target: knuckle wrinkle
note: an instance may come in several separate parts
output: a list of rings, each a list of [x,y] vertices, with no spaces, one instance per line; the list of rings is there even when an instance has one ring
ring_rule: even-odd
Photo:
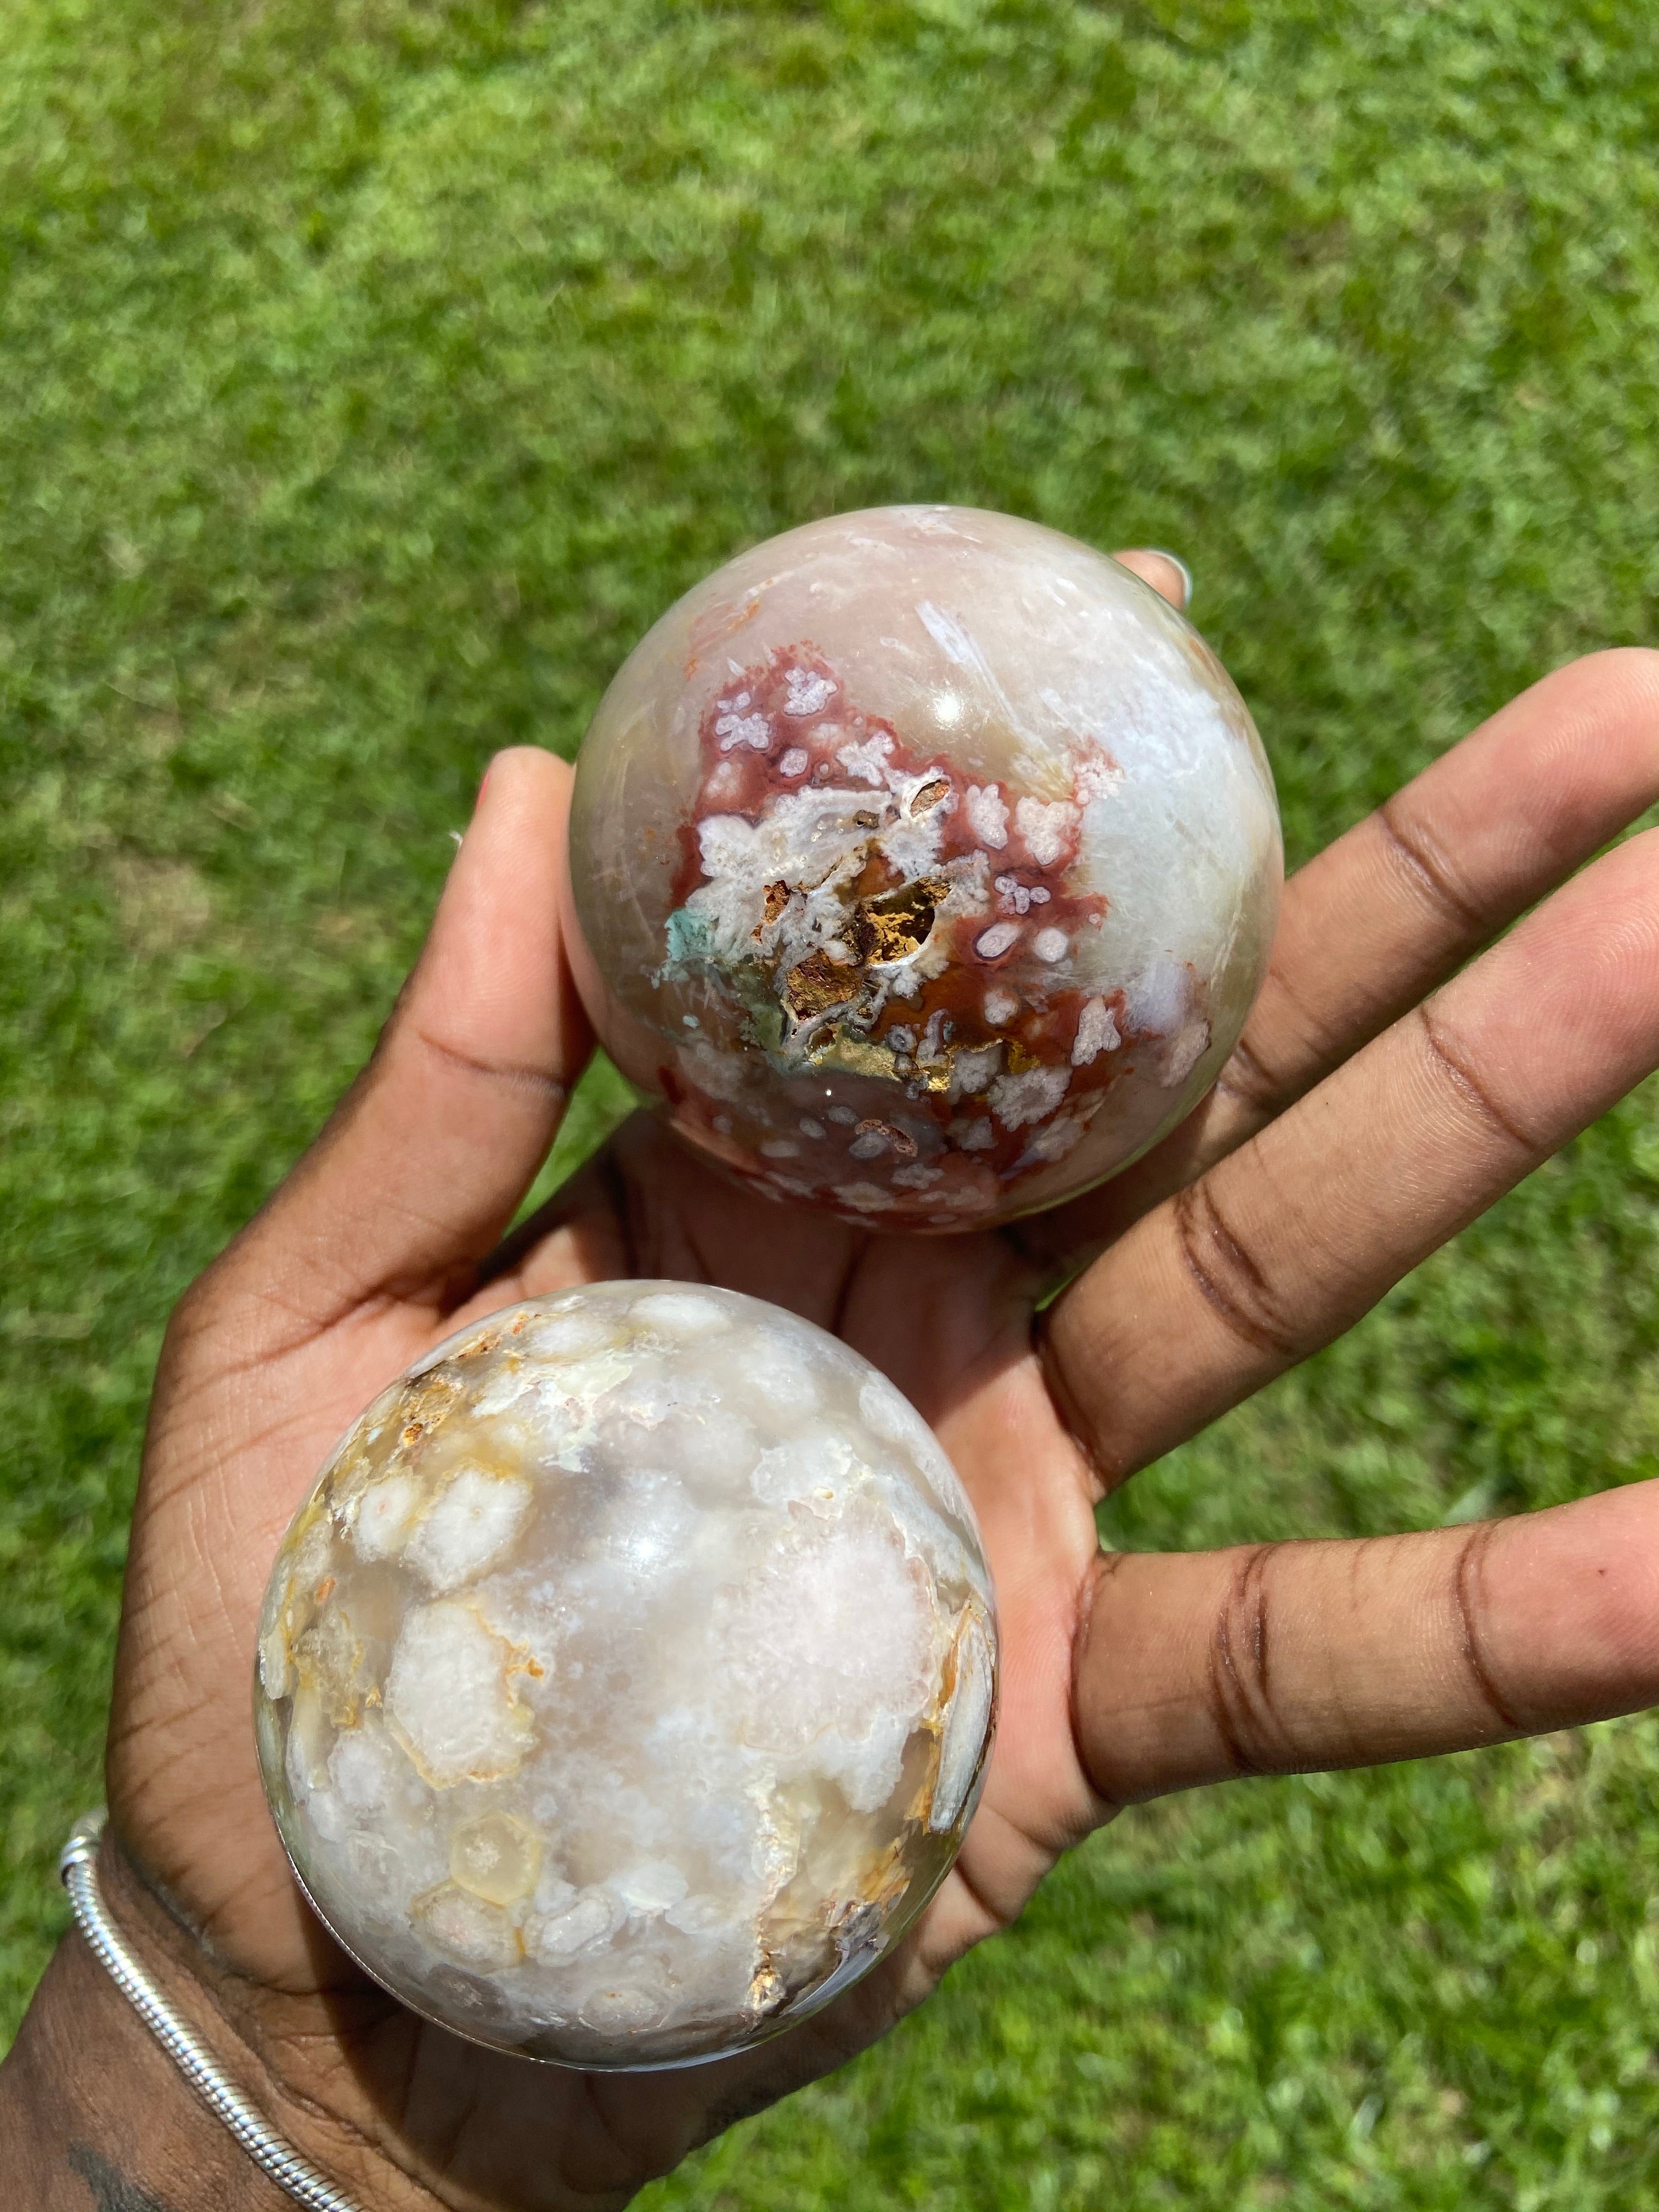
[[[1463,935],[1479,939],[1487,934],[1491,921],[1456,880],[1449,863],[1420,825],[1408,823],[1396,795],[1376,810],[1376,818],[1397,868],[1413,885],[1421,896]]]
[[[1440,1074],[1482,1121],[1525,1152],[1535,1152],[1536,1146],[1504,1106],[1491,1086],[1470,1060],[1451,1042],[1430,1003],[1418,1008],[1419,1023],[1431,1055]]]
[[[1208,1711],[1232,1772],[1240,1778],[1293,1770],[1295,1747],[1275,1706],[1268,1571],[1278,1544],[1254,1546],[1239,1556],[1221,1600],[1211,1639],[1205,1693]]]
[[[1202,1296],[1231,1332],[1252,1349],[1294,1357],[1299,1347],[1283,1316],[1269,1275],[1223,1216],[1207,1177],[1180,1191],[1172,1202],[1175,1231],[1182,1261]]]
[[[1485,1557],[1499,1524],[1488,1522],[1474,1527],[1458,1549],[1451,1576],[1453,1611],[1460,1638],[1462,1656],[1467,1678],[1480,1704],[1491,1714],[1505,1734],[1521,1733],[1525,1724],[1504,1696],[1490,1659],[1486,1599],[1484,1579]]]
[[[1269,1117],[1279,1112],[1295,1094],[1295,1088],[1270,1070],[1255,1050],[1248,1030],[1238,1040],[1216,1079],[1216,1088],[1231,1097],[1254,1115]]]

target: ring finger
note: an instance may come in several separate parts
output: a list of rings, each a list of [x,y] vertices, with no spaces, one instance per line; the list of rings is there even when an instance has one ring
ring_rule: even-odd
[[[1649,832],[1603,857],[1424,1006],[1385,1032],[1289,1110],[1137,1223],[1073,1284],[1047,1315],[1042,1346],[1052,1388],[1103,1486],[1121,1480],[1346,1330],[1400,1278],[1619,1098],[1659,1061],[1659,832]]]

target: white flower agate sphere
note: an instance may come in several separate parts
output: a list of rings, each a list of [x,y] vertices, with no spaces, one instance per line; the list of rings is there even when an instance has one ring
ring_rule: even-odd
[[[1222,666],[1188,623],[1123,566],[1030,521],[974,510],[910,506],[838,516],[793,531],[740,555],[678,602],[637,646],[607,691],[581,748],[572,817],[570,946],[579,982],[604,1043],[632,1080],[663,1098],[681,1134],[759,1189],[881,1229],[969,1230],[1058,1202],[1116,1170],[1170,1128],[1207,1089],[1236,1041],[1265,971],[1283,865],[1271,775],[1249,713]]]
[[[676,2064],[738,2051],[815,2011],[889,1951],[949,1870],[975,1803],[991,1738],[997,1664],[993,1595],[970,1506],[942,1449],[902,1395],[863,1358],[805,1321],[736,1293],[667,1283],[612,1283],[514,1307],[461,1333],[378,1398],[341,1443],[284,1537],[263,1612],[254,1694],[265,1788],[287,1851],[320,1917],[370,1974],[416,2009],[471,2039],[544,2059],[600,2069]]]

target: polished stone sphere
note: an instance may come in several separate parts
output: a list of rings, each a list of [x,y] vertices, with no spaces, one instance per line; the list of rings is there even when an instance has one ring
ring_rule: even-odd
[[[971,1507],[945,1454],[908,1401],[865,1359],[806,1322],[737,1293],[665,1282],[617,1282],[523,1304],[465,1329],[379,1396],[337,1448],[283,1539],[260,1620],[254,1708],[264,1783],[288,1856],[321,1918],[369,1973],[416,2010],[473,2039],[539,2058],[602,2069],[678,2064],[742,2050],[812,2013],[890,1951],[951,1868],[978,1795],[992,1733],[997,1670],[994,1599]]]
[[[680,1134],[757,1189],[882,1230],[971,1230],[1057,1203],[1115,1171],[1170,1130],[1209,1087],[1237,1037],[1266,969],[1283,865],[1272,777],[1248,709],[1192,625],[1123,566],[1059,533],[1004,514],[908,506],[815,521],[739,555],[672,606],[629,656],[601,702],[580,755],[571,828],[571,958],[602,1042],[628,1077],[661,1100]]]

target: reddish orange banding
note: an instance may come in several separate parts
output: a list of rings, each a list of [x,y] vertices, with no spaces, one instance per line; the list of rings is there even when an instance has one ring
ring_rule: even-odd
[[[948,961],[908,999],[889,998],[862,1041],[891,1054],[890,1075],[835,1073],[834,1093],[861,1109],[844,1119],[830,1109],[821,1135],[796,1144],[699,1087],[684,1069],[661,1072],[664,1091],[734,1170],[770,1187],[877,1219],[870,1206],[847,1207],[842,1189],[908,1171],[890,1190],[891,1206],[913,1222],[989,1210],[988,1182],[998,1193],[1064,1153],[1032,1147],[1050,1123],[1085,1124],[1147,1033],[1132,1026],[1123,991],[1089,992],[1051,976],[1077,935],[1102,927],[1108,898],[1074,882],[1086,799],[1116,771],[1103,747],[1083,752],[1069,800],[1042,801],[1006,784],[977,787],[945,754],[908,747],[890,720],[857,707],[828,659],[805,641],[733,673],[705,707],[699,727],[701,778],[690,818],[682,824],[673,898],[681,906],[703,882],[701,826],[713,817],[739,817],[757,824],[781,796],[811,787],[855,790],[871,773],[869,829],[880,830],[901,803],[911,817],[938,817],[937,867],[983,854],[991,902],[987,912],[949,919]],[[872,853],[849,892],[849,945],[860,963],[903,958],[928,934],[945,881],[906,883],[881,853]],[[1011,1125],[990,1111],[985,1091],[999,1075],[1017,1076],[1064,1069],[1066,1079]],[[817,976],[810,960],[780,980],[782,1002],[800,1019],[831,1011],[830,975]],[[937,1071],[947,1052],[953,1081],[961,1055],[1003,1048],[984,1085],[952,1103]],[[1085,1006],[1097,998],[1110,1019],[1115,1044],[1073,1066]],[[764,920],[773,922],[788,901],[787,884],[768,889]],[[902,803],[873,764],[912,784]],[[896,915],[869,907],[916,893]]]

